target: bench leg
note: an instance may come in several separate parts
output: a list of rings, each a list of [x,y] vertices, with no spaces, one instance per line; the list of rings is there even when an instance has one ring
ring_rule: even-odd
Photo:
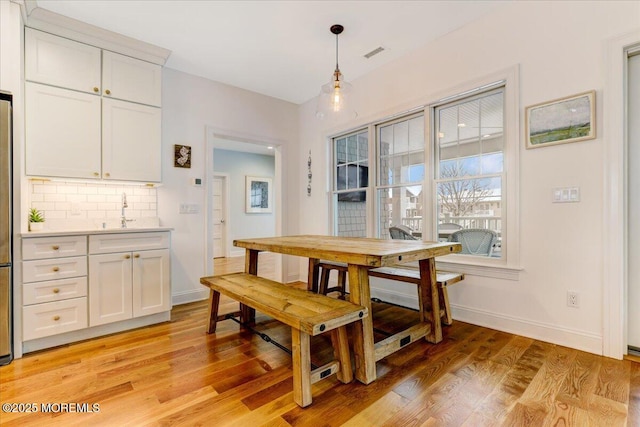
[[[308,334],[291,327],[292,333],[292,350],[293,372],[293,393],[294,401],[301,407],[306,407],[312,403],[311,384],[311,369],[310,346],[310,338]]]
[[[328,287],[330,276],[330,272],[331,270],[326,268],[322,268],[319,285],[318,288],[317,293],[324,295],[326,295]]]
[[[444,310],[444,317],[442,321],[445,325],[449,326],[453,324],[450,305],[448,296],[447,287],[443,285],[439,287],[441,294],[441,303]]]
[[[217,323],[220,293],[211,289],[209,299],[209,319],[207,329],[207,333],[211,334],[215,332]]]
[[[343,298],[347,291],[346,288],[346,272],[341,270],[339,270],[338,275],[338,281],[339,285],[341,288],[341,293]]]
[[[331,339],[334,351],[334,356],[340,363],[340,369],[337,374],[337,379],[343,383],[350,383],[353,379],[353,370],[351,365],[351,361],[349,349],[349,345],[346,327],[343,326],[331,331]]]
[[[442,333],[442,326],[440,318],[440,305],[439,288],[436,275],[435,262],[434,258],[419,260],[421,282],[419,286],[421,295],[420,298],[426,297],[423,307],[431,310],[430,315],[424,314],[431,319],[431,332],[425,337],[428,342],[435,343],[441,342],[443,338]],[[421,318],[424,316],[421,313]]]

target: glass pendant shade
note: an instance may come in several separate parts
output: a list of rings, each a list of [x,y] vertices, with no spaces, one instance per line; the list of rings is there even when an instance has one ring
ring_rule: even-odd
[[[352,119],[357,117],[357,113],[351,104],[352,98],[353,86],[349,83],[345,81],[338,65],[338,36],[342,31],[342,26],[336,25],[331,27],[331,32],[336,35],[336,68],[329,82],[321,87],[321,91],[318,100],[316,111],[316,115],[318,119],[335,120]]]

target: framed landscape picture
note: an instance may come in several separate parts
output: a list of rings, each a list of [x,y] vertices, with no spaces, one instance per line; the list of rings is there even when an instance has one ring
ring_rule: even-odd
[[[596,138],[595,107],[595,90],[575,95],[526,107],[526,147],[531,148],[575,142]]]
[[[263,177],[246,176],[246,213],[272,213],[272,201],[273,197],[272,192],[272,179]]]

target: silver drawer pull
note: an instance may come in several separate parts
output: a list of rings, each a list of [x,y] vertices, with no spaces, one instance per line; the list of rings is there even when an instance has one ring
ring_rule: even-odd
[[[57,315],[53,317],[53,320],[56,321],[60,320],[60,316]]]
[[[58,272],[59,271],[59,267],[53,267],[53,269],[51,269],[55,272]]]
[[[55,288],[51,291],[55,294],[58,294],[60,292],[59,288]]]

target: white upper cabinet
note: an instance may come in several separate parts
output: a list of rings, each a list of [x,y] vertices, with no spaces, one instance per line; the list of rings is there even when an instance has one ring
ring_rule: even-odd
[[[101,90],[101,50],[95,47],[32,29],[25,28],[25,80],[91,93],[100,94]]]
[[[161,82],[162,66],[29,28],[25,28],[26,128],[26,174],[32,176],[155,182],[161,182]]]
[[[105,179],[143,181],[161,181],[161,134],[161,110],[158,108],[127,102],[103,98],[102,149],[102,174]]]
[[[155,106],[161,106],[161,66],[119,54],[107,51],[103,51],[103,64],[102,85],[104,97],[128,101]]]
[[[26,175],[61,177],[88,178],[93,179],[100,178],[101,170],[101,100],[98,96],[35,83],[27,82],[25,86],[26,92],[25,102],[26,148]]]

